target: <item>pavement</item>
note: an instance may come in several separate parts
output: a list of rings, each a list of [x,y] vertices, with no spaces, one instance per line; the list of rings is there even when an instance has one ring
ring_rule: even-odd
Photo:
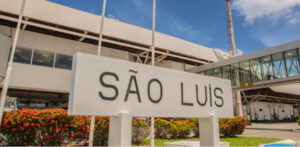
[[[291,139],[296,141],[300,141],[300,125],[299,127],[298,123],[252,123],[252,125],[251,126],[247,126],[244,132],[241,136],[250,137],[261,137],[272,138],[287,139]]]

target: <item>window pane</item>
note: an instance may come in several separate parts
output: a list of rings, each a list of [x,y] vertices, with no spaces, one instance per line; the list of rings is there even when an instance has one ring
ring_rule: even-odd
[[[60,54],[56,54],[56,58],[55,65],[56,68],[71,69],[72,67],[72,56],[69,56]]]
[[[261,68],[259,59],[258,58],[256,59],[250,60],[250,67],[251,75],[251,79],[253,82],[257,82],[262,80],[261,72]]]
[[[271,56],[265,56],[261,58],[261,62],[262,74],[262,79],[265,80],[269,80],[273,79],[273,72],[272,65]]]
[[[199,74],[201,75],[205,75],[205,71],[200,71]]]
[[[213,76],[213,69],[209,69],[211,70],[207,70],[206,73],[207,76]]]
[[[287,75],[290,76],[298,75],[300,72],[299,67],[299,63],[297,55],[297,51],[296,49],[294,50],[287,51],[283,54],[285,54],[286,65],[287,69]]]
[[[249,65],[249,61],[243,61],[245,62],[241,62],[240,65],[240,79],[241,83],[252,81],[250,79],[250,72]]]
[[[16,62],[30,64],[32,53],[32,49],[18,48],[16,48],[16,49],[13,61]]]
[[[300,48],[298,48],[298,61],[299,61],[299,63],[300,63]],[[299,65],[300,65],[300,64]]]
[[[226,66],[223,66],[222,69],[222,78],[229,79],[231,79],[230,74],[230,65]]]
[[[217,68],[215,68],[214,71],[214,77],[222,78],[221,77],[221,68],[219,67]]]
[[[232,84],[235,85],[239,84],[239,63],[235,63],[237,64],[232,64],[231,67],[231,76]]]
[[[46,66],[53,67],[54,53],[52,53],[45,51],[35,50],[34,53],[33,57],[33,61],[32,64]]]
[[[283,55],[283,53],[276,53],[278,54],[274,54],[272,55],[273,65],[274,78],[276,79],[286,77],[285,65]]]

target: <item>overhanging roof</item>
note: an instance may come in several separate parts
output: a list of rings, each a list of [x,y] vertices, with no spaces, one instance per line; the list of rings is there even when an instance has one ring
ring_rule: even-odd
[[[33,25],[29,23],[36,23],[52,27],[47,29],[51,30],[53,27],[85,35],[87,38],[85,42],[91,41],[89,36],[93,36],[95,40],[99,31],[100,21],[100,16],[81,11],[71,8],[50,2],[43,0],[27,0],[26,9],[25,7],[24,16],[30,19],[27,22],[31,25]],[[155,44],[158,51],[160,50],[164,52],[168,51],[172,54],[179,56],[196,60],[203,64],[210,63],[218,60],[217,56],[212,49],[199,45],[177,38],[164,34],[156,32],[156,40]],[[137,46],[142,47],[149,49],[151,42],[151,30],[146,29],[118,21],[113,19],[105,18],[104,28],[103,32],[106,39],[121,41]],[[20,10],[21,2],[23,1],[17,0],[0,0],[0,11],[7,14],[17,16]],[[72,35],[68,37],[72,39]],[[177,58],[174,55],[173,58]]]

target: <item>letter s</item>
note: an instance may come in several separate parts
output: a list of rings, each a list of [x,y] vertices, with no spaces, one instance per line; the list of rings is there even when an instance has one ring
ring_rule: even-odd
[[[100,75],[100,79],[99,79],[102,86],[104,87],[111,88],[115,91],[115,95],[113,96],[104,96],[102,92],[100,90],[99,94],[100,98],[104,99],[102,100],[107,100],[111,101],[115,100],[118,96],[118,90],[116,86],[111,84],[108,84],[103,81],[104,76],[110,76],[114,77],[118,82],[119,80],[119,79],[117,75],[115,73],[111,72],[104,72]]]
[[[215,103],[215,105],[218,107],[222,107],[224,103],[224,101],[222,97],[218,95],[217,96],[217,91],[220,91],[223,95],[223,90],[221,88],[217,87],[214,89],[214,93],[215,97],[221,100],[221,104],[217,104],[216,100]]]

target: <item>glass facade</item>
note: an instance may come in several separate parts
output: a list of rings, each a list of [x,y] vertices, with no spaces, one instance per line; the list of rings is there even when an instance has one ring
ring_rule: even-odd
[[[283,53],[276,53],[278,54],[274,54],[272,55],[273,65],[273,71],[274,75],[273,73],[275,79],[286,77],[286,73],[284,60]]]
[[[286,65],[288,76],[292,76],[300,74],[299,64],[298,59],[297,51],[296,49],[294,50],[287,51],[283,54],[285,55]]]
[[[222,69],[222,78],[228,79],[232,79],[231,78],[230,74],[231,76],[230,72],[230,65],[226,66],[223,66]]]
[[[29,64],[31,63],[32,51],[32,49],[20,48],[16,48],[14,57],[13,61],[16,62],[22,63]]]
[[[241,62],[240,65],[240,82],[242,83],[251,81],[250,78],[250,66],[249,61],[243,61],[245,62]]]
[[[296,48],[298,49],[294,49],[266,56],[261,57],[254,59],[248,60],[233,64],[220,67],[216,67],[213,69],[209,69],[205,71],[206,75],[210,76],[219,77],[226,79],[231,79],[233,85],[237,85],[241,83],[248,82],[258,82],[260,81],[276,79],[300,75],[300,48]]]
[[[213,69],[208,70],[206,71],[206,75],[211,76],[213,76]]]
[[[273,72],[272,63],[271,56],[263,56],[265,57],[261,57],[260,61],[261,61],[262,76],[262,80],[269,80],[273,79]]]
[[[222,76],[221,67],[217,68],[214,68],[214,77],[216,77],[221,78]]]
[[[256,59],[250,60],[250,67],[251,81],[256,82],[260,81],[262,80],[262,76],[260,63],[260,59],[258,58]]]
[[[65,55],[46,51],[37,50],[22,48],[16,48],[15,56],[14,57],[13,61],[16,62],[20,63],[37,65],[42,66],[52,67],[66,69],[71,69],[72,67],[72,56]]]
[[[234,63],[236,64],[232,64],[231,67],[231,80],[233,85],[235,85],[239,84],[239,63]]]

